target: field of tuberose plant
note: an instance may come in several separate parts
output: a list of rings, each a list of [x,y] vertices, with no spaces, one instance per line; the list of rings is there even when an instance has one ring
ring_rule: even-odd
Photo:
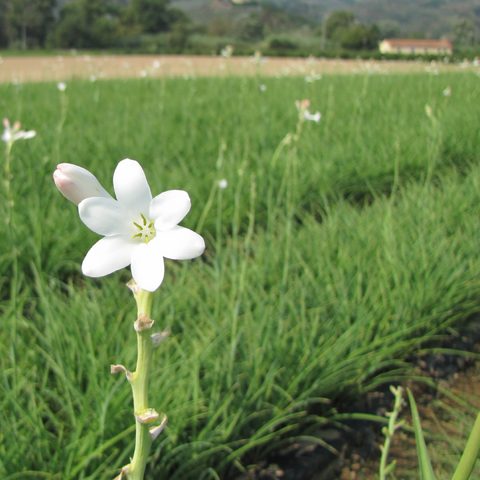
[[[479,311],[480,279],[480,116],[480,77],[470,72],[438,74],[326,76],[310,84],[303,78],[191,78],[69,82],[63,93],[54,83],[0,85],[0,115],[36,132],[36,137],[14,142],[9,159],[10,177],[5,173],[6,157],[2,152],[0,255],[0,478],[5,479],[111,480],[134,453],[134,421],[130,388],[124,375],[110,375],[110,365],[121,364],[132,370],[136,362],[135,303],[126,283],[132,278],[129,268],[95,280],[82,275],[80,265],[91,246],[100,238],[81,223],[75,205],[62,198],[51,177],[58,163],[72,163],[88,169],[112,195],[112,175],[119,161],[128,157],[142,164],[154,196],[166,190],[186,190],[193,206],[181,224],[204,236],[206,253],[192,261],[166,261],[165,279],[154,295],[152,319],[158,332],[169,326],[172,332],[154,353],[150,389],[150,405],[168,416],[168,425],[153,444],[146,480],[232,480],[268,454],[295,441],[322,442],[313,434],[336,414],[335,406],[351,402],[386,379],[403,375],[404,359],[434,337],[454,331]],[[311,113],[322,112],[320,122],[304,120],[294,102],[309,98]]]

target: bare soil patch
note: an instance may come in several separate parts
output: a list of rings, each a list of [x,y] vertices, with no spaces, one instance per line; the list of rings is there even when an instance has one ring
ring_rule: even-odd
[[[167,77],[225,76],[230,75],[253,76],[259,73],[263,76],[296,76],[342,74],[378,74],[423,72],[428,71],[435,73],[459,70],[459,65],[439,63],[433,65],[425,62],[389,61],[336,60],[328,59],[268,58],[258,67],[249,57],[192,56],[170,55],[99,55],[94,56],[77,54],[39,57],[6,57],[0,60],[0,82],[68,81],[76,78],[83,79],[116,78]]]
[[[426,391],[417,384],[409,386],[414,394],[421,419],[423,429],[426,434],[427,447],[429,451],[431,462],[438,479],[451,479],[469,436],[477,414],[480,409],[480,363],[476,362],[474,366],[466,371],[456,374],[448,390],[453,395],[447,396],[440,394],[433,399],[431,392]],[[415,480],[419,478],[416,444],[414,434],[400,431],[394,437],[389,457],[390,461],[396,460],[396,465],[395,475],[398,480]],[[340,480],[372,480],[378,478],[380,451],[379,445],[374,459],[370,458],[363,464],[351,464],[343,469]],[[408,405],[402,410],[400,418],[404,419],[408,426],[414,426]],[[478,462],[470,478],[479,478],[480,468]],[[459,397],[457,402],[454,397]]]

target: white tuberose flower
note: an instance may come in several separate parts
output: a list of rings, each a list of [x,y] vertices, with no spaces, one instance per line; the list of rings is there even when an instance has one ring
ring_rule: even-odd
[[[78,205],[80,218],[88,228],[104,237],[92,247],[83,261],[82,270],[85,275],[92,277],[102,277],[130,265],[133,278],[140,287],[148,291],[155,291],[162,283],[164,276],[164,258],[183,260],[195,258],[204,252],[205,244],[202,237],[189,229],[177,226],[189,211],[191,206],[189,195],[185,191],[175,190],[165,192],[153,198],[143,170],[139,163],[133,160],[125,159],[119,163],[114,173],[113,182],[117,200],[103,196],[86,198]]]
[[[1,137],[4,142],[11,145],[17,140],[22,139],[27,139],[32,138],[36,135],[36,131],[26,131],[20,130],[21,124],[17,120],[11,128],[9,120],[6,117],[3,121],[4,127],[5,129]]]
[[[317,111],[315,114],[311,114],[308,109],[306,109],[304,115],[305,120],[310,121],[314,121],[318,124],[321,118],[321,113]]]

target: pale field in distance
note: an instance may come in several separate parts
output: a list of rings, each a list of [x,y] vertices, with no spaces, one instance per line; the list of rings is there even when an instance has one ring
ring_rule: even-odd
[[[73,55],[44,56],[40,57],[7,57],[2,59],[0,66],[0,82],[63,81],[79,78],[94,80],[100,78],[130,78],[151,76],[155,77],[248,75],[277,76],[327,74],[375,73],[376,74],[424,72],[428,70],[442,72],[460,70],[457,64],[432,63],[419,61],[392,61],[282,58],[267,57],[259,66],[249,57],[193,56],[169,55],[101,55],[95,56],[77,54]]]

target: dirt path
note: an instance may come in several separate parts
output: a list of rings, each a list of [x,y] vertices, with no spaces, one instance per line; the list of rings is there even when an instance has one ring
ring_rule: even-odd
[[[7,57],[0,59],[0,82],[67,81],[76,78],[92,79],[107,78],[137,78],[151,76],[155,77],[196,76],[254,75],[258,72],[263,76],[298,76],[358,73],[380,74],[430,71],[440,73],[447,71],[456,71],[460,69],[459,65],[438,63],[434,65],[422,62],[373,61],[281,58],[270,57],[263,60],[259,66],[249,57],[194,56],[164,55],[100,55],[96,56],[73,54],[46,57]]]

